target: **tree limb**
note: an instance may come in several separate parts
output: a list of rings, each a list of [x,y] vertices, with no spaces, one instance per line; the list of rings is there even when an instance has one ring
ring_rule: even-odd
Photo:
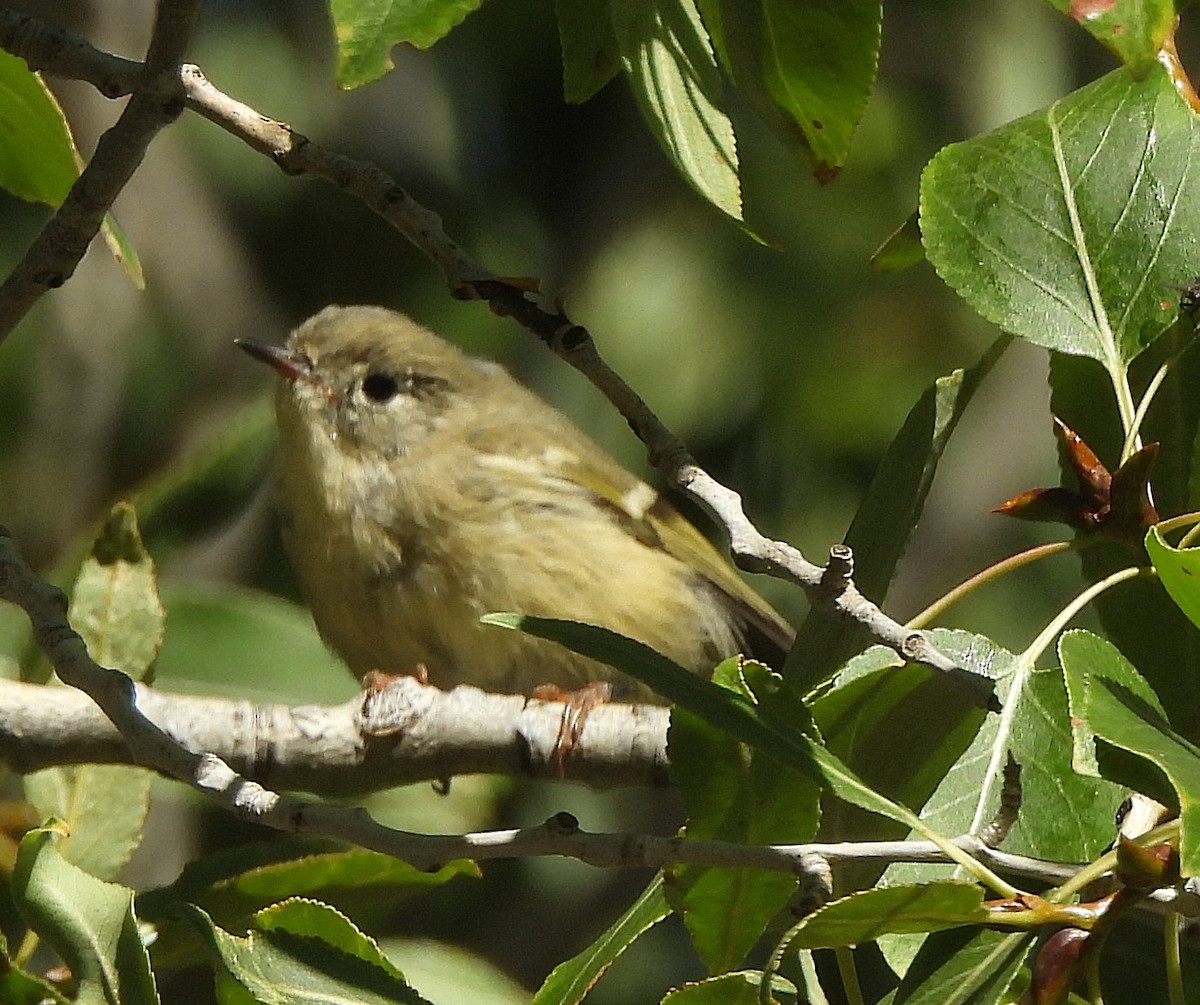
[[[399,677],[383,691],[363,693],[342,704],[292,706],[169,693],[134,684],[133,700],[142,715],[185,748],[210,752],[244,775],[269,786],[333,796],[353,795],[473,773],[500,773],[521,777],[560,778],[554,755],[563,707],[560,703],[528,700],[519,695],[490,694],[465,685],[447,693],[408,677]],[[0,759],[22,773],[59,765],[87,763],[134,763],[133,753],[113,724],[87,695],[73,689],[0,680]],[[597,787],[667,785],[666,734],[668,714],[666,707],[612,703],[595,708],[560,777]]]

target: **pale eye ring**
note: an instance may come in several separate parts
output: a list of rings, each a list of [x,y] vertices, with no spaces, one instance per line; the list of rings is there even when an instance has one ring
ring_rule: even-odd
[[[363,394],[368,400],[378,403],[385,403],[395,396],[400,390],[398,381],[391,375],[380,372],[370,372],[363,378],[361,386]]]

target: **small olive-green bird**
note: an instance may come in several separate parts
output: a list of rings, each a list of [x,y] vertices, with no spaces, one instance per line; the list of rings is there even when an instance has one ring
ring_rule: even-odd
[[[282,378],[276,401],[279,435],[278,476],[286,546],[320,633],[360,678],[372,670],[392,674],[426,673],[430,682],[446,690],[464,682],[492,692],[527,693],[543,684],[570,691],[606,681],[618,700],[660,701],[650,690],[612,669],[548,641],[479,623],[486,612],[508,611],[600,625],[643,642],[688,669],[707,675],[720,659],[750,648],[765,659],[786,651],[795,636],[791,627],[748,587],[707,541],[648,485],[627,472],[561,414],[523,387],[498,365],[472,358],[408,318],[384,308],[330,306],[299,326],[282,348],[250,339],[239,342],[252,356],[271,365]]]

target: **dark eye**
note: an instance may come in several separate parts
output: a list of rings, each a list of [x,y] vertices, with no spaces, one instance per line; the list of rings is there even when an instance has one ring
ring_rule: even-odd
[[[387,402],[399,392],[399,385],[396,379],[388,374],[377,372],[367,373],[362,382],[362,392],[369,400],[379,403]]]

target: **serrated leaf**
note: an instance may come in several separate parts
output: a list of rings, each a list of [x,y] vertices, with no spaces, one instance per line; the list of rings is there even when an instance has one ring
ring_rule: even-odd
[[[928,165],[922,177],[920,220],[927,255],[941,277],[990,322],[1039,346],[1099,360],[1113,377],[1170,325],[1178,312],[1175,291],[1200,271],[1200,247],[1193,236],[1200,230],[1200,174],[1192,169],[1200,152],[1200,124],[1161,68],[1138,82],[1125,70],[1117,70],[1045,108],[983,136],[944,148]]]
[[[389,53],[395,44],[407,43],[421,49],[428,48],[445,36],[481,4],[482,0],[329,0],[337,47],[336,82],[342,89],[352,89],[382,77],[394,67]]]
[[[91,555],[84,561],[73,588],[68,616],[72,625],[83,639],[93,660],[102,666],[118,669],[137,681],[144,679],[152,666],[163,638],[165,615],[157,590],[157,578],[153,562],[143,547],[132,506],[121,502],[114,508],[96,541]]]
[[[363,849],[345,848],[332,842],[307,839],[289,839],[229,849],[189,863],[173,886],[145,895],[146,909],[156,912],[183,898],[200,905],[217,923],[235,927],[250,913],[291,896],[309,896],[369,888],[384,892],[395,905],[461,875],[479,876],[479,868],[467,860],[448,863],[434,872],[417,869],[391,856]]]
[[[112,880],[118,876],[142,840],[154,776],[150,770],[116,765],[79,765],[44,770],[25,776],[23,783],[26,799],[36,807],[43,818],[52,816],[62,820],[69,833],[58,844],[58,852],[67,860],[99,879]]]
[[[700,0],[699,6],[723,66],[740,94],[788,144],[801,140],[812,159],[817,180],[830,180],[847,160],[855,128],[863,115],[875,78],[881,34],[882,6],[879,0],[812,0],[803,4],[783,0]]]
[[[686,181],[702,196],[735,221],[743,220],[738,160],[733,127],[723,107],[722,85],[709,38],[693,0],[611,0],[613,29],[623,67],[650,131]]]
[[[987,921],[988,913],[983,904],[983,888],[976,884],[955,882],[893,886],[856,893],[822,907],[807,918],[795,929],[790,945],[796,948],[832,948],[870,942],[888,933],[918,933],[979,924]]]
[[[1126,792],[1110,782],[1076,775],[1071,766],[1072,737],[1070,715],[1061,673],[1053,670],[1026,670],[1008,654],[1010,672],[1001,684],[1004,715],[990,717],[923,807],[922,818],[942,833],[976,833],[991,822],[999,808],[1005,763],[1010,755],[1021,767],[1021,804],[1017,820],[1005,840],[1006,851],[1054,860],[1085,861],[1101,853],[1112,838],[1112,819]],[[945,868],[900,863],[887,871],[888,881],[897,883],[928,879]]]
[[[1080,774],[1107,779],[1126,788],[1146,794],[1167,805],[1174,804],[1174,794],[1169,782],[1153,765],[1126,751],[1109,745],[1093,731],[1087,719],[1084,703],[1090,680],[1102,676],[1134,695],[1164,719],[1165,711],[1151,686],[1111,642],[1081,628],[1063,633],[1058,645],[1069,701],[1073,742],[1072,767]]]
[[[256,929],[245,938],[237,937],[212,924],[206,913],[196,908],[187,908],[184,915],[196,927],[229,976],[264,1005],[327,1005],[331,1002],[354,1002],[358,1005],[428,1005],[381,952],[377,945],[340,913],[320,903],[296,899],[266,909],[255,916]]]
[[[855,559],[854,580],[859,590],[877,603],[883,602],[913,529],[918,523],[943,452],[974,394],[1011,340],[1001,335],[972,368],[956,370],[935,380],[912,408],[879,465],[868,490],[843,540],[853,551]],[[784,668],[784,676],[803,694],[825,681],[864,645],[862,630],[815,607],[801,626]]]
[[[1090,640],[1080,634],[1064,640],[1064,666],[1071,674],[1072,713],[1094,736],[1150,762],[1166,775],[1178,796],[1183,827],[1179,852],[1184,876],[1200,875],[1200,750],[1177,733],[1167,720],[1155,696],[1114,648],[1087,644]]]
[[[762,972],[748,970],[723,973],[698,982],[690,983],[671,990],[663,997],[661,1005],[758,1005],[762,1000],[760,989],[763,977]],[[773,1003],[797,1000],[797,988],[781,977],[775,976],[772,981],[771,994]]]
[[[55,831],[45,827],[29,832],[22,840],[12,880],[14,898],[27,923],[59,953],[80,985],[76,1001],[88,1005],[157,1005],[158,998],[146,951],[142,943],[132,905],[132,890],[99,880],[66,861],[55,849]]]
[[[568,103],[581,103],[591,98],[619,73],[621,68],[616,40],[607,2],[594,2],[590,0],[554,0],[563,62],[564,96]]]
[[[908,806],[925,807],[948,773],[991,720],[936,673],[917,665],[897,666],[894,652],[878,645],[850,661],[833,689],[811,703],[813,716],[829,749],[876,790]],[[884,822],[840,801],[825,801],[821,840],[881,840],[904,837],[909,830],[900,822]],[[985,638],[965,632],[934,629],[930,635],[935,644],[962,665],[999,678],[1010,671],[1013,656]],[[847,864],[838,868],[838,876],[850,889],[873,885],[883,868],[878,865]]]
[[[682,793],[687,811],[686,838],[697,840],[720,840],[748,844],[796,844],[811,840],[816,830],[820,792],[809,777],[784,766],[761,750],[749,749],[681,708],[674,709],[667,739],[672,776]],[[743,959],[796,889],[795,877],[750,869],[719,869],[687,866],[671,869],[670,900],[682,914],[696,950],[711,973],[729,971]],[[736,660],[728,660],[715,670],[713,681],[751,698]],[[807,710],[802,710],[802,722],[808,719]]]
[[[1142,77],[1154,65],[1160,50],[1173,31],[1177,5],[1171,0],[1065,0],[1049,0],[1055,8],[1072,18],[1126,65],[1135,76]]]
[[[531,1005],[574,1005],[582,1000],[612,963],[639,937],[671,913],[663,891],[663,879],[661,875],[655,877],[635,902],[583,952],[560,964],[553,970],[531,1001]]]

